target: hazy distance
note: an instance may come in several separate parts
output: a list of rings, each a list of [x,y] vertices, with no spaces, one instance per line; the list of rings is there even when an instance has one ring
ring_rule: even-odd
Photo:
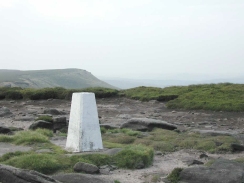
[[[163,0],[85,0],[0,0],[0,69],[9,69],[30,70],[76,68],[87,70],[100,79],[113,80],[120,78],[132,79],[205,81],[221,79],[225,81],[236,78],[243,82],[244,54],[243,50],[244,46],[244,0],[173,0],[169,1]]]

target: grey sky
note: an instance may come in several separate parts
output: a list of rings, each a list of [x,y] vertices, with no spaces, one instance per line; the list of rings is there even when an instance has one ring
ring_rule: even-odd
[[[232,77],[243,75],[244,61],[244,0],[239,0],[0,0],[0,69],[11,69],[28,70],[74,68],[86,69],[96,76],[132,78],[163,78],[170,75],[179,75],[180,79],[184,78],[184,73],[206,75],[206,77]]]

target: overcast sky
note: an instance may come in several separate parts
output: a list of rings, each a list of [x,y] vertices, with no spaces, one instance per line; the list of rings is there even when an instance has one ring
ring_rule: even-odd
[[[75,68],[84,69],[99,77],[145,78],[166,78],[170,75],[178,75],[180,80],[188,75],[194,74],[217,78],[243,76],[244,64],[244,0],[238,0],[0,0],[0,69],[10,69],[29,70]]]

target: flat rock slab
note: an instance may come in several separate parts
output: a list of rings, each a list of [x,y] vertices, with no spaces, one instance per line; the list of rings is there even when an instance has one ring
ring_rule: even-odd
[[[33,148],[25,146],[16,146],[12,144],[0,142],[0,156],[1,156],[7,153],[12,152],[20,151],[24,152],[29,151]]]
[[[0,107],[0,117],[5,117],[10,115],[13,113],[10,111],[11,110],[6,107]]]
[[[206,135],[213,136],[230,136],[238,134],[234,132],[222,131],[208,130],[200,130],[196,129],[191,131]]]
[[[179,179],[180,179],[179,183],[239,183],[244,182],[244,165],[240,163],[228,160],[222,159],[218,159],[209,167],[202,166],[189,168],[184,169],[180,174]]]
[[[50,177],[32,170],[25,170],[17,168],[11,166],[3,165],[0,164],[0,182],[3,183],[60,183],[59,181],[55,180]]]
[[[120,128],[128,128],[133,130],[142,131],[150,131],[154,129],[152,128],[160,128],[170,130],[174,130],[178,127],[165,121],[158,120],[147,118],[133,118],[122,124]]]
[[[99,175],[91,175],[76,173],[70,173],[66,174],[59,174],[52,176],[53,178],[62,182],[63,183],[114,183],[114,181],[103,179],[105,178],[100,178]]]

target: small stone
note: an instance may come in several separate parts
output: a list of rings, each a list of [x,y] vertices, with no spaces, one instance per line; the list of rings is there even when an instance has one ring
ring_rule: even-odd
[[[73,168],[75,172],[83,172],[91,174],[94,174],[99,173],[99,168],[95,165],[90,164],[81,162],[79,162],[75,164],[74,168]]]
[[[187,165],[189,166],[196,165],[200,165],[205,164],[203,162],[196,160],[189,160],[191,161],[187,161]]]
[[[200,154],[199,158],[201,159],[206,158],[204,159],[208,158],[208,155],[207,155],[203,153],[204,154]]]
[[[234,144],[231,144],[232,151],[244,151],[244,146],[243,145],[232,143]]]
[[[156,155],[160,155],[160,156],[164,154],[160,151],[156,151],[155,154]]]

